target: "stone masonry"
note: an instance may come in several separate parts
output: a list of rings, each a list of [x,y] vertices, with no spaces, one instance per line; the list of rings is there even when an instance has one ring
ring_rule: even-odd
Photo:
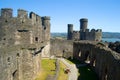
[[[80,20],[80,30],[78,31],[73,31],[73,24],[68,24],[68,32],[67,39],[70,40],[86,40],[97,41],[101,41],[102,37],[102,30],[100,29],[96,29],[98,30],[92,29],[90,32],[88,28],[87,29],[88,20],[89,19],[83,18],[81,19]]]
[[[41,57],[49,57],[50,53],[50,17],[46,16],[42,17],[38,15],[33,12],[30,12],[29,16],[28,13],[28,12],[22,9],[18,9],[17,16],[18,17],[13,17],[13,10],[9,8],[3,8],[1,9],[0,22],[0,80],[34,80],[36,76],[40,70],[41,64],[40,66]]]
[[[28,12],[22,9],[18,9],[17,17],[13,17],[13,10],[9,8],[3,8],[1,9],[0,22],[0,80],[35,80],[36,76],[40,71],[41,67],[41,58],[45,57],[49,57],[53,56],[58,57],[73,58],[73,57],[83,62],[89,63],[91,67],[93,67],[99,78],[99,80],[119,80],[120,78],[120,54],[117,53],[111,50],[107,47],[100,43],[102,35],[102,31],[100,30],[96,30],[92,29],[90,32],[87,28],[87,26],[88,20],[84,18],[80,20],[81,24],[80,25],[80,31],[73,31],[73,24],[68,24],[68,40],[56,39],[51,39],[50,41],[50,17],[47,16],[41,17],[33,12],[30,12],[28,16]],[[73,40],[86,40],[84,41],[75,41]]]
[[[120,78],[120,54],[119,54],[104,46],[99,43],[87,41],[81,41],[77,42],[74,42],[73,45],[73,57],[83,62],[89,63],[91,66],[92,67],[96,70],[95,71],[97,74],[99,78],[99,80],[119,80]]]

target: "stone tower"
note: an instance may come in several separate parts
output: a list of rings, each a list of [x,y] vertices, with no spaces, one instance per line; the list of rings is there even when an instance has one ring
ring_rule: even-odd
[[[88,19],[84,18],[83,18],[81,19],[80,20],[80,30],[85,31],[87,29]]]
[[[41,58],[44,57],[49,57],[50,53],[50,17],[46,17],[46,16],[42,18],[40,16],[33,12],[28,13],[28,11],[22,9],[18,9],[17,12],[17,16],[14,17],[13,14],[13,10],[10,8],[3,8],[1,9],[0,10],[0,74],[3,74],[1,75],[0,76],[0,80],[35,80],[36,76],[40,71],[41,65]]]
[[[50,31],[50,17],[48,16],[44,16],[43,18],[42,16],[42,20],[43,30],[43,39],[47,41],[48,40],[50,40],[47,38],[50,38],[50,33],[49,35]]]
[[[72,40],[73,28],[73,24],[68,24],[68,31],[67,38],[68,40]]]
[[[86,18],[82,18],[78,21],[80,21],[80,30],[78,31],[74,31],[73,28],[73,24],[68,24],[68,32],[67,39],[70,40],[86,40],[97,41],[101,41],[102,39],[102,30],[100,29],[94,30],[96,29],[89,30],[87,27],[88,23],[88,19]]]

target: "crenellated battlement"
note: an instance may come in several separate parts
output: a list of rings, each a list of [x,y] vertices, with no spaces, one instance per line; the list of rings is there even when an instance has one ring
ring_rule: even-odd
[[[92,32],[93,33],[98,32],[102,32],[102,30],[100,29],[93,29],[89,30],[91,29],[85,29],[87,30],[80,29],[80,32]]]
[[[29,16],[32,21],[33,24],[40,23],[38,24],[42,24],[41,20],[42,22],[41,17],[41,16],[38,15],[33,12],[30,12]]]
[[[21,18],[28,18],[28,11],[22,9],[18,9],[18,16],[16,17]]]
[[[49,16],[45,16],[41,18],[44,20],[50,20],[50,17]]]
[[[91,29],[91,32],[96,32],[96,30],[95,29]]]
[[[1,17],[4,18],[12,18],[13,16],[13,9],[9,8],[2,8],[1,11]],[[17,14],[18,12],[17,17],[20,18],[25,18],[26,17],[27,19],[28,15],[28,12],[22,9],[18,9]]]
[[[1,17],[0,15],[1,22],[2,20],[4,24],[5,22],[10,23],[12,22],[17,23],[23,23],[27,25],[27,24],[32,25],[30,24],[35,25],[42,25],[44,23],[45,24],[49,22],[50,18],[49,16],[44,16],[42,17],[37,14],[33,12],[27,13],[29,12],[23,9],[18,9],[17,12],[17,16],[13,16],[13,9],[9,8],[2,8],[1,11]],[[48,20],[48,22],[44,22],[47,20]]]
[[[18,18],[23,19],[32,19],[32,21],[36,22],[40,22],[41,21],[41,17],[33,12],[27,13],[29,12],[23,9],[18,9],[17,12],[17,17],[14,17],[13,14],[13,9],[9,8],[2,8],[1,10],[1,14],[0,18],[6,18],[4,19],[9,18],[16,18],[20,19]],[[49,19],[50,21],[50,17],[47,17],[46,15],[45,19]]]
[[[75,39],[79,40],[77,39],[82,40],[90,40],[97,41],[101,41],[102,35],[102,30],[100,29],[96,29],[98,30],[92,29],[90,30],[87,28],[88,20],[87,18],[82,18],[78,21],[80,21],[80,31],[73,31],[73,24],[68,24],[68,37],[67,35],[69,41],[70,40],[77,40]],[[78,37],[78,35],[79,35],[79,36]]]
[[[102,32],[102,29],[97,29],[96,32]]]
[[[2,8],[1,11],[1,17],[4,18],[9,18],[13,17],[13,9],[9,8]]]
[[[33,12],[28,13],[28,11],[22,9],[18,9],[17,11],[17,15],[15,16],[13,16],[14,12],[13,13],[13,9],[9,8],[2,8],[0,14],[1,12],[0,19],[0,74],[4,74],[4,75],[0,75],[0,80],[31,80],[35,79],[37,74],[39,73],[41,64],[37,64],[41,62],[41,57],[49,57],[50,53],[50,17],[44,17],[44,20],[42,20],[41,16],[38,15]],[[44,23],[44,26],[41,24]],[[32,70],[28,70],[28,68],[30,69]],[[19,75],[16,74],[20,73],[19,74]],[[7,76],[4,76],[5,74]],[[30,64],[25,64],[28,63]],[[16,65],[13,65],[14,64]]]
[[[90,32],[102,32],[102,29],[96,29],[98,30],[93,29],[92,28]]]
[[[13,9],[9,8],[1,8],[1,17],[4,18],[13,18]],[[22,9],[18,9],[17,12],[17,17],[20,18],[28,18],[28,12]]]
[[[73,33],[81,33],[78,31],[73,31]]]
[[[13,15],[13,9],[9,8],[3,8],[1,9],[0,24],[0,31],[1,29],[0,33],[0,35],[1,33],[0,38],[1,36],[0,41],[3,41],[0,44],[0,45],[4,44],[5,46],[15,44],[15,45],[22,44],[29,44],[29,43],[33,44],[35,42],[41,42],[47,40],[51,39],[50,38],[50,18],[49,16],[45,16],[41,18],[42,17],[33,12],[27,13],[29,12],[23,9],[18,9],[17,11],[17,15],[15,18]],[[11,39],[14,39],[9,41],[11,41],[11,43],[8,43],[10,38]],[[5,37],[5,41],[4,39]],[[42,20],[43,19],[45,20]],[[5,34],[7,35],[4,35]],[[32,40],[29,40],[30,39]]]

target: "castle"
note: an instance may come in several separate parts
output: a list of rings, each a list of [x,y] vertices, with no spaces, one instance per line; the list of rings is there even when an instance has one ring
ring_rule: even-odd
[[[68,40],[56,39],[50,39],[50,17],[48,16],[41,17],[33,12],[30,12],[28,16],[28,12],[22,9],[18,9],[17,17],[13,17],[13,10],[9,8],[3,8],[2,10],[1,8],[0,23],[0,80],[35,80],[36,76],[41,70],[41,59],[44,58],[51,58],[51,56],[58,57],[71,58],[75,58],[79,60],[81,62],[89,62],[90,66],[91,66],[98,76],[99,80],[119,80],[120,78],[119,74],[120,72],[120,54],[117,53],[111,50],[107,47],[105,46],[101,46],[101,43],[98,41],[101,41],[102,31],[100,30],[95,31],[94,29],[90,31],[87,28],[87,19],[81,19],[81,30],[77,32],[73,31],[73,25],[69,24],[68,27]]]
[[[102,37],[102,30],[100,29],[96,29],[98,30],[92,29],[90,32],[88,28],[87,29],[88,19],[84,18],[83,18],[81,19],[80,20],[80,31],[73,31],[73,24],[68,24],[68,34],[67,39],[70,40],[86,40],[97,41],[101,41]]]
[[[1,8],[0,23],[0,80],[34,80],[37,74],[40,70],[41,64],[40,66],[41,57],[49,57],[50,52],[49,48],[50,44],[50,17],[48,16],[41,17],[33,12],[30,12],[29,16],[28,13],[28,12],[22,9],[18,9],[17,16],[18,17],[13,17],[13,10],[9,8],[3,8],[2,10]]]

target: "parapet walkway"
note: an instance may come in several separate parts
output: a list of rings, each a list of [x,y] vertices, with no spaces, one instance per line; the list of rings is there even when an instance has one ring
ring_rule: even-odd
[[[64,58],[59,58],[59,60],[63,62],[67,67],[68,68],[70,69],[69,77],[68,80],[77,80],[78,76],[78,71],[75,65],[76,64],[71,64],[67,62]]]

